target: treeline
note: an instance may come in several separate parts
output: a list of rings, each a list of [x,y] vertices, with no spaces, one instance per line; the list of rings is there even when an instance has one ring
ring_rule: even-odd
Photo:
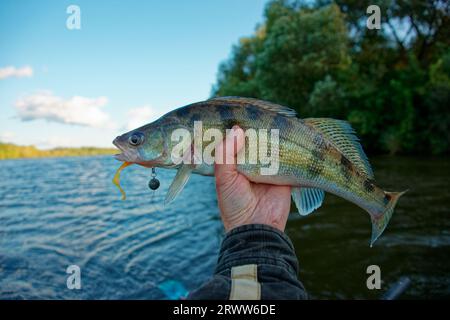
[[[233,47],[230,58],[220,65],[217,82],[213,89],[213,96],[236,95],[270,100],[296,109],[300,117],[330,117],[348,120],[356,130],[366,150],[373,153],[402,153],[441,154],[450,152],[450,27],[449,2],[440,0],[418,1],[403,0],[365,1],[342,0],[330,1],[299,1],[277,0],[267,3],[263,22],[258,26],[254,35],[240,39],[239,43]],[[381,29],[369,30],[366,25],[367,18],[371,15],[366,13],[367,7],[375,4],[381,8]]]
[[[13,144],[0,142],[0,160],[6,159],[23,158],[57,157],[76,156],[110,155],[117,153],[117,149],[111,148],[96,148],[92,147],[70,148],[56,148],[48,150],[42,150],[38,149],[34,146],[20,146]]]

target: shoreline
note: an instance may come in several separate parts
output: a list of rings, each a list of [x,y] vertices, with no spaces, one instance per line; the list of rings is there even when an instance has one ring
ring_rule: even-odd
[[[116,148],[83,147],[61,147],[45,150],[39,149],[32,145],[28,146],[22,146],[9,143],[0,143],[0,160],[21,159],[50,158],[72,157],[113,155],[119,152]]]

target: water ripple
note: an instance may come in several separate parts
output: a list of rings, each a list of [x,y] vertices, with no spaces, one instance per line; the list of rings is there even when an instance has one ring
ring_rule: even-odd
[[[128,167],[122,174],[122,185],[127,193],[127,201],[121,201],[119,192],[110,182],[119,163],[108,157],[8,160],[0,162],[0,299],[110,299],[114,298],[159,299],[165,298],[164,292],[160,290],[160,284],[169,281],[179,282],[189,290],[196,288],[212,274],[223,232],[218,213],[213,178],[193,176],[180,196],[171,205],[163,206],[164,197],[175,172],[158,170],[161,187],[155,193],[148,190],[149,170],[135,166]],[[288,223],[287,232],[295,245],[301,266],[300,276],[312,297],[325,298],[377,298],[365,286],[365,269],[368,264],[381,264],[384,278],[388,283],[405,274],[412,278],[414,284],[408,297],[437,296],[448,296],[450,285],[448,274],[450,234],[450,223],[448,219],[448,186],[450,167],[448,160],[436,159],[381,158],[374,162],[376,175],[383,187],[398,190],[410,188],[410,192],[402,199],[387,231],[373,249],[368,248],[370,229],[368,215],[359,208],[340,199],[327,195],[324,206],[316,213],[304,219],[292,216]],[[82,290],[69,290],[66,286],[66,267],[72,264],[80,265],[82,272]]]

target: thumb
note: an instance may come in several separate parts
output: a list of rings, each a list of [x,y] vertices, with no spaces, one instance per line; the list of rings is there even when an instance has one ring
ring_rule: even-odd
[[[243,131],[239,126],[235,125],[231,130],[228,130],[226,138],[216,146],[215,151],[215,170],[216,182],[217,186],[225,185],[233,182],[238,175],[236,164],[236,156],[239,151],[244,147],[245,143],[245,135]]]

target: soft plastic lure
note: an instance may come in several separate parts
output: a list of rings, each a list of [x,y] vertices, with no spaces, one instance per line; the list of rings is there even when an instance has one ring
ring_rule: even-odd
[[[116,185],[119,189],[122,195],[122,200],[126,200],[126,196],[125,192],[120,185],[120,174],[122,170],[128,166],[132,165],[134,163],[128,162],[123,162],[123,164],[119,167],[114,176],[112,182],[113,180],[114,185]]]

